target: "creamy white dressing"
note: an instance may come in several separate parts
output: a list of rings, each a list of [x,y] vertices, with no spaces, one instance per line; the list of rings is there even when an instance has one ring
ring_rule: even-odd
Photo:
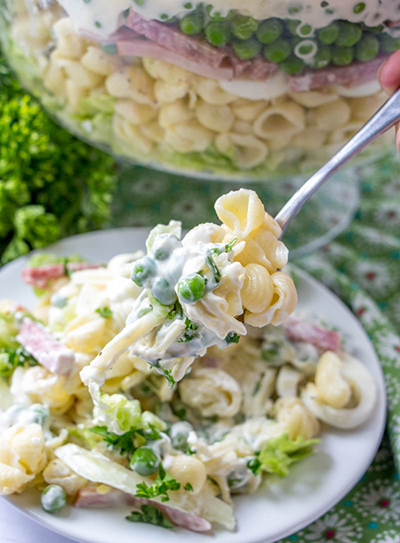
[[[357,13],[355,7],[359,4],[358,0],[329,0],[329,6],[321,8],[321,0],[254,0],[244,5],[243,0],[213,0],[211,3],[215,11],[225,15],[232,9],[251,16],[259,20],[271,17],[299,19],[315,28],[324,27],[334,20],[343,19],[353,22],[363,22],[369,26],[376,26],[387,20],[396,21],[400,19],[399,0],[386,0],[382,4],[377,0],[363,0],[365,7],[361,12]],[[105,37],[117,30],[121,22],[120,16],[125,9],[132,8],[145,18],[161,20],[166,16],[170,17],[183,15],[187,10],[184,6],[187,2],[183,0],[144,0],[143,5],[136,5],[130,0],[91,0],[87,3],[80,0],[59,0],[59,2],[72,19],[77,29],[98,34]]]

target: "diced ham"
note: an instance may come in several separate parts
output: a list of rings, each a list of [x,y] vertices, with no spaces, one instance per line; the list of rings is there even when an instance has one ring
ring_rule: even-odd
[[[238,58],[232,50],[229,57],[229,62],[232,64],[235,78],[241,78],[255,80],[265,80],[270,76],[278,69],[278,65],[266,61],[264,57],[260,55],[253,59],[245,61]]]
[[[124,505],[129,505],[139,510],[143,504],[153,505],[165,514],[173,524],[196,532],[203,532],[211,530],[211,524],[207,521],[194,513],[181,511],[166,505],[147,499],[135,497],[133,494],[125,493],[119,490],[113,489],[105,493],[99,493],[95,487],[85,487],[80,490],[75,501],[74,506],[81,508],[101,508],[118,507]]]
[[[196,74],[204,77],[218,79],[231,80],[234,73],[232,67],[220,67],[215,68],[206,64],[196,62],[171,51],[150,40],[142,39],[136,39],[132,40],[122,40],[117,43],[118,52],[121,56],[144,57],[157,58]]]
[[[19,334],[16,339],[25,349],[30,354],[44,367],[52,373],[62,376],[67,376],[71,373],[75,360],[75,356],[74,352],[60,342],[41,324],[25,317],[22,322]]]
[[[33,286],[39,289],[46,289],[49,285],[50,281],[66,276],[66,271],[71,272],[89,269],[94,269],[100,267],[98,264],[93,264],[85,262],[77,262],[75,263],[69,263],[65,265],[61,263],[59,264],[53,264],[34,267],[29,267],[22,270],[22,278],[25,283]]]
[[[325,351],[329,350],[337,352],[341,346],[341,334],[335,331],[332,331],[325,328],[301,321],[294,318],[289,318],[285,323],[285,334],[287,339],[294,341],[305,342],[310,343],[320,350]]]
[[[329,67],[317,70],[309,70],[297,76],[290,76],[288,79],[288,85],[289,91],[294,92],[308,91],[334,85],[340,85],[357,86],[377,78],[378,72],[380,67],[386,59],[388,55],[381,55],[369,62],[355,62],[348,66],[340,67]]]
[[[216,68],[220,68],[227,55],[226,50],[219,49],[210,45],[205,41],[195,37],[191,37],[184,34],[178,29],[172,26],[153,20],[146,20],[137,13],[131,10],[125,24],[139,34],[154,42],[179,55],[198,63],[206,64],[211,67]]]

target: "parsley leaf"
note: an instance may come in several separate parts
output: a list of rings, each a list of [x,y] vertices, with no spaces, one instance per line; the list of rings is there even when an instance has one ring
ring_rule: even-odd
[[[235,244],[237,243],[238,239],[239,238],[235,237],[229,243],[225,245],[225,252],[228,253],[232,250]]]
[[[113,313],[111,309],[107,306],[106,306],[104,307],[103,307],[96,309],[96,313],[97,313],[102,317],[106,319],[111,317]]]
[[[141,512],[137,512],[133,511],[130,515],[126,517],[126,520],[133,522],[142,522],[162,527],[168,529],[173,529],[174,525],[170,522],[166,515],[155,506],[151,505],[145,504],[141,506]]]
[[[166,379],[168,383],[169,388],[172,389],[175,384],[175,381],[172,375],[172,371],[171,369],[167,369],[161,366],[159,360],[154,363],[150,363],[150,366],[155,368],[161,372],[162,372]]]
[[[141,431],[134,429],[121,435],[116,434],[112,432],[109,432],[106,426],[97,426],[90,428],[91,432],[101,436],[106,443],[114,450],[119,451],[121,455],[125,455],[129,456],[135,451],[137,447],[135,446],[134,441],[138,433],[141,434]]]
[[[21,346],[15,348],[6,348],[0,349],[0,376],[6,378],[10,377],[13,373],[16,367],[33,366],[38,365],[37,360],[33,357]]]
[[[189,482],[187,482],[184,487],[184,490],[187,491],[193,491],[193,487],[191,483]]]
[[[226,343],[230,344],[235,343],[237,344],[239,342],[240,338],[240,337],[237,333],[233,332],[229,332],[225,338]]]
[[[181,304],[178,302],[180,301],[176,301],[173,306],[173,308],[169,311],[168,316],[167,314],[169,320],[173,320],[175,318],[182,318],[183,316],[183,310]]]
[[[180,483],[174,479],[166,472],[161,463],[160,463],[157,477],[154,483],[149,487],[145,482],[137,484],[137,488],[136,497],[140,497],[148,499],[151,499],[155,497],[161,496],[161,501],[165,502],[169,501],[168,491],[176,491],[180,489]]]
[[[206,256],[206,261],[210,269],[213,274],[213,276],[215,283],[219,283],[221,279],[221,275],[220,271],[215,263],[214,258],[213,260],[212,256]]]

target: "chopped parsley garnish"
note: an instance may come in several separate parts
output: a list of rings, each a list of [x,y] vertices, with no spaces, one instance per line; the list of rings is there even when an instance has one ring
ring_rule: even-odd
[[[225,251],[223,252],[229,253],[233,248],[236,243],[237,243],[238,239],[239,238],[233,238],[229,243],[225,245]],[[220,255],[222,251],[216,247],[211,249],[211,254],[216,256]]]
[[[168,319],[172,320],[175,318],[182,318],[183,316],[183,310],[181,304],[178,302],[180,301],[176,301],[173,306],[173,307],[169,312],[167,316],[168,316]]]
[[[114,450],[116,450],[123,456],[125,455],[129,458],[135,451],[139,447],[145,444],[147,440],[152,441],[161,439],[161,435],[155,427],[150,424],[148,429],[133,429],[121,435],[119,435],[109,431],[106,426],[96,426],[90,429],[90,431],[102,437],[105,442],[109,446]]]
[[[168,529],[173,529],[174,525],[170,522],[166,515],[155,506],[153,505],[143,504],[141,507],[141,512],[132,511],[130,515],[126,517],[126,520],[133,522],[141,522],[151,524],[162,527]]]
[[[6,348],[0,349],[0,376],[7,378],[11,376],[17,367],[32,366],[38,365],[37,360],[33,357],[21,346],[14,348]]]
[[[180,489],[180,483],[174,479],[165,471],[164,467],[160,463],[157,477],[154,483],[149,487],[145,482],[137,484],[137,491],[135,495],[142,498],[151,499],[155,497],[161,496],[161,501],[165,502],[169,501],[168,491],[176,491]]]
[[[191,483],[189,482],[187,482],[184,487],[184,490],[187,491],[193,491],[193,487]]]
[[[229,243],[225,245],[225,252],[228,253],[232,250],[235,244],[237,243],[238,239],[239,238],[233,238]]]
[[[159,360],[158,360],[154,363],[150,363],[150,366],[156,368],[156,369],[161,371],[165,377],[168,383],[169,388],[172,389],[175,384],[175,381],[172,375],[172,371],[173,370],[162,367]]]
[[[201,336],[199,334],[195,332],[198,328],[198,325],[197,325],[190,320],[190,319],[186,317],[185,322],[185,330],[187,330],[188,331],[184,333],[183,337],[178,339],[177,342],[181,343],[185,343],[190,341]]]
[[[108,306],[104,306],[106,307],[103,307],[96,309],[96,313],[97,313],[102,317],[106,319],[112,317],[113,312],[112,311]]]
[[[233,332],[229,332],[225,338],[226,343],[230,344],[235,343],[237,344],[239,342],[240,338],[240,337],[237,333]]]
[[[207,256],[206,259],[207,264],[213,274],[213,276],[215,283],[219,283],[221,279],[221,275],[220,271],[215,263],[214,258],[213,260],[212,256]]]

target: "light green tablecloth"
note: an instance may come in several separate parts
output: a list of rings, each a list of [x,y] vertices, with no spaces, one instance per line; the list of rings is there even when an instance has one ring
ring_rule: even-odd
[[[384,370],[389,401],[388,432],[371,467],[358,484],[338,505],[313,524],[288,538],[284,542],[296,541],[300,543],[400,543],[400,484],[397,466],[400,458],[400,313],[400,162],[393,152],[377,164],[364,167],[358,171],[361,188],[361,204],[355,218],[345,232],[334,241],[311,255],[298,259],[296,263],[322,281],[345,301],[363,325],[373,343]],[[182,220],[184,227],[188,228],[199,222],[216,219],[212,212],[214,200],[223,192],[239,187],[235,184],[188,181],[178,177],[162,175],[139,168],[134,168],[123,175],[115,200],[113,225],[149,225],[174,218]],[[298,243],[304,223],[300,215],[292,231],[292,243]],[[271,189],[259,184],[248,186],[255,189],[267,204]],[[328,203],[326,220],[332,220]],[[395,463],[391,451],[395,452]]]

